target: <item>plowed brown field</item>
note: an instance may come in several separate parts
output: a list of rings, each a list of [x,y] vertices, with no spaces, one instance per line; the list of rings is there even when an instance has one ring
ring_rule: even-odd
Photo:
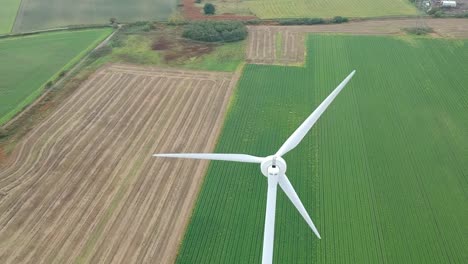
[[[403,30],[405,28],[424,25],[430,27],[434,30],[433,37],[456,38],[464,38],[468,37],[468,20],[464,19],[426,19],[422,20],[416,19],[385,19],[383,20],[377,20],[361,21],[339,24],[314,25],[310,26],[271,26],[267,25],[253,26],[249,26],[248,47],[246,51],[247,62],[258,64],[299,64],[304,62],[305,56],[305,35],[309,33],[332,33],[362,35],[398,35],[405,34]]]
[[[174,260],[208,162],[168,160],[154,158],[150,155],[156,152],[196,151],[201,152],[213,150],[235,81],[231,74],[145,68],[127,65],[112,65],[99,70],[48,118],[29,133],[18,145],[5,164],[0,166],[0,263],[137,263],[170,263]],[[191,171],[190,177],[181,177],[181,171]]]

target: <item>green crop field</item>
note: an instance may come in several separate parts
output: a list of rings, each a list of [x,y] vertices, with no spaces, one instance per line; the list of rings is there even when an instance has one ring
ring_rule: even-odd
[[[81,24],[97,24],[108,23],[111,17],[117,18],[119,22],[129,22],[155,20],[166,20],[175,9],[177,4],[177,0],[92,0],[83,1],[67,0],[39,0],[40,4],[35,0],[23,0],[13,31],[18,32]]]
[[[309,0],[244,0],[240,1],[236,0],[212,0],[221,14],[224,12],[230,13],[247,14],[252,13],[262,19],[281,18],[316,17],[328,18],[336,16],[357,17],[403,16],[417,14],[417,9],[407,0],[356,0],[352,1],[346,0],[331,0],[327,1]]]
[[[67,31],[41,34],[22,37],[6,38],[0,40],[0,124],[5,123],[25,106],[33,101],[41,92],[46,82],[52,79],[60,73],[60,71],[67,69],[75,63],[88,51],[110,34],[111,29],[95,29],[97,30]]]
[[[21,2],[21,0],[3,0],[1,4],[0,13],[0,35],[5,34],[10,32],[13,26],[18,9]]]
[[[399,37],[313,35],[308,38],[308,57],[305,67],[246,65],[215,152],[247,153],[262,156],[274,153],[286,139],[312,111],[353,69],[357,70],[355,77],[337,98],[300,145],[284,157],[288,164],[288,175],[322,235],[322,240],[317,239],[282,191],[278,191],[274,258],[276,263],[468,263],[468,165],[467,159],[468,67],[467,40],[447,40],[423,38]],[[257,165],[225,162],[211,162],[190,223],[177,259],[177,263],[260,263],[261,259],[267,184]]]

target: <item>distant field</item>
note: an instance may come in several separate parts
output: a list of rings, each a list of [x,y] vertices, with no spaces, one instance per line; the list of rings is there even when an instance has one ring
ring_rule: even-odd
[[[408,0],[356,0],[352,1],[346,0],[331,0],[327,1],[311,0],[245,0],[241,1],[235,0],[214,0],[213,2],[218,8],[219,13],[223,13],[254,14],[260,18],[264,19],[277,18],[317,17],[327,18],[336,16],[359,17],[377,17],[382,16],[413,15],[417,14],[417,10],[411,4]]]
[[[322,235],[322,240],[318,240],[281,190],[278,195],[275,242],[275,263],[465,263],[468,258],[468,222],[468,211],[466,207],[468,196],[467,130],[468,94],[466,90],[468,66],[467,40],[454,41],[405,37],[355,36],[339,36],[315,35],[309,37],[306,66],[302,67],[247,65],[237,89],[215,152],[247,153],[262,156],[274,153],[284,141],[311,112],[351,70],[356,69],[357,73],[351,82],[338,97],[299,147],[285,156],[288,166],[288,175]],[[211,162],[178,258],[178,263],[260,263],[261,257],[267,183],[256,165],[224,162]],[[180,172],[180,177],[190,177],[190,172]]]
[[[104,39],[111,31],[110,29],[99,29],[93,30],[47,33],[23,37],[0,39],[0,70],[1,74],[0,81],[0,124],[7,121],[25,106],[34,100],[41,92],[45,83],[55,74],[78,60],[81,56],[81,54],[93,47],[100,41]]]
[[[23,0],[22,6],[13,30],[17,32],[81,24],[97,24],[108,23],[110,17],[115,17],[118,21],[125,22],[130,22],[150,20],[165,20],[172,12],[176,8],[177,0],[135,0],[131,1],[125,0],[89,0],[85,1],[65,0]]]
[[[13,26],[18,9],[21,2],[21,0],[4,0],[1,2],[0,13],[0,35],[5,34],[10,32]]]

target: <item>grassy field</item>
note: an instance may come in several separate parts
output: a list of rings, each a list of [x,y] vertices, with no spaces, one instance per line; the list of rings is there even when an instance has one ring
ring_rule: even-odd
[[[89,0],[85,1],[63,0],[41,0],[39,5],[37,0],[23,0],[22,7],[18,14],[14,28],[14,32],[19,32],[72,25],[83,24],[100,24],[109,22],[109,18],[114,17],[121,22],[130,22],[150,20],[166,20],[175,9],[177,4],[177,0],[137,0],[133,1],[121,0]]]
[[[21,0],[3,0],[1,4],[0,13],[0,35],[5,34],[10,32],[13,26],[18,9],[21,2]]]
[[[315,35],[309,37],[306,67],[246,65],[215,152],[247,153],[262,156],[274,153],[284,141],[311,112],[353,68],[357,70],[355,77],[338,97],[299,147],[285,156],[288,166],[287,174],[321,233],[323,240],[318,240],[281,190],[278,195],[275,241],[275,263],[466,263],[468,256],[468,211],[466,206],[468,198],[467,130],[468,94],[466,89],[468,66],[467,40],[455,41],[407,37],[347,36]],[[267,183],[257,165],[212,161],[178,257],[178,263],[259,263],[261,258]]]
[[[417,14],[417,10],[411,4],[408,0],[395,0],[391,1],[381,0],[357,0],[353,1],[341,0],[320,1],[316,0],[246,0],[241,1],[235,0],[214,0],[213,2],[217,7],[218,13],[235,13],[244,15],[253,14],[263,19],[280,18],[315,17],[327,18],[336,16],[359,17],[401,16],[408,15],[413,15]]]
[[[233,72],[245,60],[245,49],[246,41],[230,43],[217,43],[213,44],[196,42],[180,38],[180,28],[174,27],[163,27],[149,32],[141,32],[129,34],[122,34],[117,37],[119,44],[115,45],[111,53],[103,57],[96,61],[96,67],[105,63],[126,63],[152,65],[164,67],[173,67],[189,69]],[[164,47],[154,50],[151,46],[159,44]]]
[[[20,37],[0,39],[0,72],[2,73],[0,79],[0,124],[4,123],[17,113],[25,106],[33,101],[42,91],[45,83],[54,78],[63,70],[66,70],[79,60],[83,55],[110,34],[111,29],[95,29],[97,30],[69,31],[49,33]]]

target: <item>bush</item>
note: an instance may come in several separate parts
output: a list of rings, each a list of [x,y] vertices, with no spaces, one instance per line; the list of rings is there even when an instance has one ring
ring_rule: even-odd
[[[117,21],[118,20],[114,17],[113,17],[109,19],[110,24],[112,25],[116,23]]]
[[[111,53],[112,51],[112,47],[108,45],[105,45],[101,47],[96,49],[92,52],[91,51],[90,57],[94,59],[96,59],[102,57]]]
[[[331,21],[333,23],[343,23],[348,22],[348,18],[339,16],[334,17]]]
[[[433,15],[433,17],[438,18],[440,18],[444,16],[444,12],[440,10],[438,11],[436,11]]]
[[[468,11],[467,13],[457,14],[454,16],[457,18],[468,18]]]
[[[121,47],[124,45],[126,37],[123,33],[119,32],[115,33],[117,34],[114,34],[109,42],[109,46],[114,48]]]
[[[282,25],[305,25],[324,24],[325,22],[325,20],[321,18],[299,18],[295,19],[287,19],[279,20],[279,24]]]
[[[443,9],[435,7],[437,8],[432,8],[426,13],[433,16],[434,17],[439,18],[445,15],[444,14]]]
[[[183,33],[183,37],[191,39],[200,41],[213,42],[232,42],[242,40],[246,38],[247,34],[247,30],[245,26],[242,22],[236,21],[198,21],[189,24],[185,27]]]
[[[199,4],[203,1],[200,0],[195,0],[195,3]]]
[[[125,25],[121,27],[121,32],[125,33],[126,34],[131,34],[145,32],[152,30],[154,27],[153,23],[145,21],[137,21],[139,22],[130,23]]]
[[[204,6],[204,14],[207,15],[211,15],[215,14],[215,7],[214,5],[210,3],[206,3]]]
[[[249,25],[257,25],[262,23],[262,21],[258,19],[251,19],[253,20],[249,20],[243,21],[244,24]]]
[[[426,34],[434,32],[432,28],[428,27],[411,27],[410,28],[406,28],[402,29],[405,31],[409,34],[418,35],[426,35]]]
[[[175,26],[179,25],[183,25],[187,23],[184,17],[178,12],[173,12],[168,19],[168,24],[171,25],[175,25]]]
[[[49,81],[45,84],[45,88],[47,89],[52,87],[54,83],[52,82],[54,81]]]
[[[8,136],[9,134],[8,130],[5,128],[0,127],[0,138],[3,138]]]
[[[61,71],[59,75],[60,78],[64,77],[67,73],[67,71],[65,70],[63,71]]]

